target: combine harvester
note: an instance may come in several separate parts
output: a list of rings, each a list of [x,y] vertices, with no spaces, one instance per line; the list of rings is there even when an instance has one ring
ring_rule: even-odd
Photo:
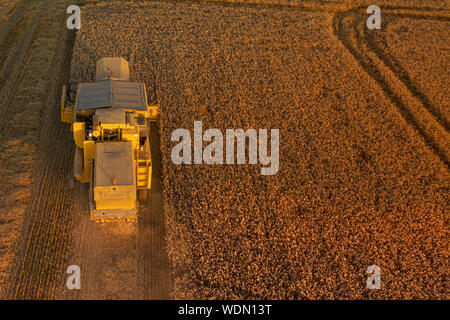
[[[151,187],[152,164],[149,140],[150,130],[150,122],[158,119],[158,105],[148,106],[145,83],[129,82],[129,71],[128,62],[122,58],[102,58],[97,62],[96,71],[96,83],[80,83],[76,86],[63,87],[61,101],[61,121],[71,124],[71,129],[75,143],[74,172],[74,178],[83,183],[89,183],[89,200],[91,219],[100,222],[117,220],[136,221],[137,217],[138,201],[145,201],[148,191]]]

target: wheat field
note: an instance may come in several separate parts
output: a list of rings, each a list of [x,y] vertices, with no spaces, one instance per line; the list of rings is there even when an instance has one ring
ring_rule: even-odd
[[[82,28],[76,32],[65,29],[67,1],[0,1],[9,5],[0,9],[0,58],[0,171],[6,182],[1,185],[0,297],[11,299],[447,299],[449,182],[448,45],[450,14],[447,1],[396,0],[379,2],[382,9],[382,30],[365,29],[367,1],[130,1],[82,1]],[[120,56],[129,61],[131,80],[146,82],[148,98],[160,102],[160,120],[152,128],[153,189],[136,225],[98,225],[88,220],[87,189],[71,180],[73,146],[70,129],[59,121],[59,95],[63,83],[95,81],[95,62],[103,56]],[[259,165],[175,165],[171,159],[171,133],[180,127],[193,131],[194,121],[202,121],[204,129],[280,129],[280,167],[276,175],[262,177]],[[65,287],[66,267],[71,264],[80,265],[83,271],[83,291],[70,293]],[[381,268],[382,290],[367,290],[367,267],[375,264]]]

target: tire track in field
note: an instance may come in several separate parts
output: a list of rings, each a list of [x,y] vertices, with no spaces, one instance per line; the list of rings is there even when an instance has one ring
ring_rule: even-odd
[[[43,2],[38,11],[34,16],[32,21],[26,30],[17,47],[14,51],[13,55],[2,74],[0,78],[0,101],[4,102],[0,104],[0,149],[6,140],[6,139],[13,134],[11,130],[14,126],[11,125],[13,116],[17,111],[10,103],[18,96],[20,89],[27,88],[28,86],[32,87],[32,78],[27,71],[22,69],[23,67],[30,63],[30,57],[29,52],[36,36],[37,27],[41,21],[43,14],[48,10],[48,2]]]
[[[50,64],[57,67],[46,85],[46,94],[39,112],[40,122],[46,124],[38,130],[37,135],[38,146],[36,159],[33,165],[32,176],[33,185],[30,203],[26,212],[22,236],[18,247],[13,271],[7,292],[7,297],[15,299],[50,299],[54,298],[55,287],[62,285],[70,249],[70,243],[73,220],[77,217],[73,215],[73,197],[68,180],[73,154],[70,131],[59,121],[59,107],[60,89],[62,85],[68,78],[74,35],[64,28],[66,1],[52,1],[53,7],[46,12],[46,20],[42,26],[44,31],[49,32],[47,28],[59,28],[55,31],[58,36],[52,38],[58,45]]]
[[[6,36],[11,30],[12,26],[20,20],[22,19],[25,14],[26,11],[30,4],[30,1],[26,0],[20,0],[15,6],[11,13],[11,14],[6,22],[2,25],[1,24],[2,29],[0,29],[0,44],[2,44]]]
[[[415,129],[424,140],[426,144],[440,159],[447,167],[450,167],[450,145],[449,147],[450,136],[448,131],[439,116],[430,111],[420,98],[411,91],[411,87],[406,83],[403,82],[401,76],[387,64],[373,51],[365,38],[365,23],[367,15],[361,17],[358,13],[366,7],[349,10],[335,15],[333,19],[333,31],[336,37],[342,44],[353,56],[359,64],[380,86],[383,90],[386,96],[392,101],[399,111],[404,119]],[[407,15],[429,19],[448,19],[447,15],[441,16],[433,12],[432,14],[408,12],[408,13],[397,12],[396,15],[403,16]],[[390,6],[390,10],[397,10],[398,8]]]
[[[165,229],[162,188],[161,184],[162,174],[162,158],[161,153],[159,127],[157,123],[150,123],[150,141],[152,161],[152,186],[148,193],[148,198],[145,204],[145,207],[140,210],[138,243],[139,247],[139,257],[140,283],[138,287],[142,290],[141,295],[143,299],[169,299],[172,288],[172,283],[171,266],[168,258],[165,237],[166,232]]]
[[[32,21],[31,21],[15,49],[5,67],[2,71],[0,78],[0,89],[2,88],[2,84],[7,80],[13,69],[17,65],[16,61],[26,54],[30,45],[37,26],[39,24],[42,14],[46,8],[46,3],[42,3],[37,13],[33,17]],[[25,16],[17,23],[19,23],[27,16]],[[16,32],[15,28],[10,32]],[[7,61],[5,58],[5,62]]]
[[[26,54],[32,42],[33,36],[37,27],[41,20],[42,15],[46,10],[48,6],[48,2],[44,2],[36,5],[40,7],[39,8],[36,14],[35,13],[31,22],[23,33],[21,38],[10,57],[11,57],[2,72],[0,79],[0,90],[3,84],[9,76],[15,66],[17,66],[17,60]],[[7,38],[9,34],[17,32],[17,26],[28,14],[32,3],[29,3],[29,5],[22,9],[20,16],[15,18],[13,26],[10,28],[6,34]],[[0,44],[4,44],[4,39],[0,39]],[[13,48],[1,48],[6,51]]]
[[[49,86],[53,92],[49,92],[51,97],[47,104],[54,114],[52,117],[45,117],[43,122],[51,124],[41,136],[42,148],[34,166],[33,178],[34,186],[26,222],[24,226],[24,233],[21,247],[18,256],[16,276],[13,297],[21,299],[32,298],[51,298],[52,292],[50,279],[63,274],[59,269],[59,265],[68,249],[68,233],[73,217],[71,208],[72,202],[71,191],[66,181],[69,174],[72,159],[71,144],[68,143],[71,138],[59,121],[58,102],[61,73],[55,79],[55,86]],[[59,59],[55,59],[55,63],[60,64]],[[65,142],[62,147],[60,142]]]
[[[24,97],[17,94],[21,87],[31,86],[32,74],[21,68],[27,63],[31,63],[32,58],[24,51],[20,55],[20,59],[15,60],[18,64],[17,68],[14,68],[13,77],[8,79],[0,93],[0,124],[1,128],[0,135],[0,162],[4,183],[8,189],[2,196],[2,200],[13,202],[7,207],[2,209],[2,218],[8,218],[6,230],[2,234],[2,241],[6,240],[12,243],[8,250],[10,258],[2,262],[3,268],[7,269],[9,274],[16,258],[14,251],[18,239],[16,232],[20,234],[23,221],[24,212],[28,206],[30,185],[29,180],[30,168],[34,154],[34,138],[27,141],[26,132],[19,133],[24,121],[30,117],[37,104],[24,101]],[[34,34],[35,27],[29,24],[25,30],[9,30],[16,33],[13,38],[22,43],[24,48],[29,51],[35,36],[27,37],[22,34]],[[8,290],[6,286],[10,283],[5,275],[0,284],[0,293],[3,297]],[[16,26],[15,21],[23,16],[20,11],[14,11],[10,20],[12,27]],[[13,44],[4,42],[1,47],[3,57],[3,50],[10,51]],[[5,154],[15,148],[19,150],[10,155],[11,159],[5,158]],[[33,132],[33,128],[39,122],[31,120],[29,133]],[[42,11],[35,10],[27,14],[42,15]],[[14,195],[18,190],[23,194],[18,200]],[[19,176],[22,182],[14,182],[14,176]],[[34,18],[33,22],[40,23],[39,18]],[[3,39],[12,40],[9,36]],[[19,6],[18,8],[24,9],[25,7]],[[4,116],[8,113],[12,116]],[[21,118],[16,117],[23,114]],[[16,55],[20,54],[15,50]]]
[[[450,131],[450,125],[448,121],[446,121],[444,116],[437,108],[433,108],[433,104],[426,96],[413,82],[404,68],[400,64],[394,56],[386,54],[377,44],[378,37],[382,37],[384,41],[384,35],[379,35],[375,33],[370,34],[367,29],[364,29],[364,37],[361,39],[366,42],[366,44],[370,50],[377,54],[378,58],[403,82],[408,89],[422,104],[448,132]],[[450,21],[450,17],[442,16],[432,16],[408,14],[398,14],[387,12],[394,16],[406,17],[421,20],[431,20]]]
[[[29,8],[23,8],[19,16],[15,15],[11,16],[7,23],[11,25],[1,29],[1,33],[0,40],[0,74],[5,67],[7,63],[9,58],[14,57],[10,54],[18,43],[23,37],[24,31],[30,24],[35,12]],[[0,79],[4,78],[1,75]],[[1,81],[0,84],[1,87]]]

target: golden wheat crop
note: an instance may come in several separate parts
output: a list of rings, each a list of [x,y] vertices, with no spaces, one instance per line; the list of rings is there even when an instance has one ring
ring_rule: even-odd
[[[173,298],[250,298],[273,299],[325,298],[448,298],[444,280],[447,270],[446,210],[448,206],[448,168],[402,115],[375,78],[365,71],[336,36],[332,27],[333,13],[296,10],[281,7],[204,5],[193,2],[179,4],[158,2],[145,5],[92,6],[84,18],[76,43],[72,65],[72,80],[93,81],[96,60],[103,56],[121,56],[129,61],[133,80],[157,83],[157,93],[161,106],[161,149],[163,157],[163,184],[168,254],[174,269]],[[280,128],[280,170],[275,176],[260,176],[257,166],[243,165],[174,165],[170,159],[172,131],[178,128],[192,128],[194,120],[202,120],[205,128]],[[368,291],[366,287],[366,268],[373,264],[381,266],[383,291]]]

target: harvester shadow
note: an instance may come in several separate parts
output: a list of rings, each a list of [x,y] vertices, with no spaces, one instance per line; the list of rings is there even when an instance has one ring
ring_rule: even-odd
[[[137,285],[143,289],[142,295],[144,299],[169,299],[172,288],[172,276],[171,265],[168,258],[166,242],[166,232],[162,190],[162,164],[159,127],[157,123],[151,123],[150,128],[150,138],[152,162],[152,185],[145,203],[140,210],[138,224],[138,243],[140,255],[138,265],[140,276],[144,278]]]

